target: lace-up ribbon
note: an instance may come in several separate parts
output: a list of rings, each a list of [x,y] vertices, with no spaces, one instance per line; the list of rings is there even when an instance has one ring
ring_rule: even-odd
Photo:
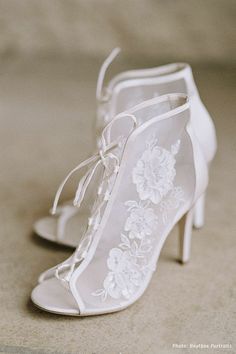
[[[57,207],[59,200],[60,196],[65,185],[72,175],[77,171],[87,166],[92,165],[81,179],[78,186],[75,196],[73,204],[79,208],[81,204],[88,186],[90,183],[97,169],[101,164],[104,166],[105,170],[109,169],[109,165],[108,160],[113,159],[117,162],[114,171],[114,172],[118,172],[119,160],[116,155],[115,155],[109,151],[120,145],[117,141],[113,143],[109,144],[102,150],[101,150],[96,154],[81,163],[77,166],[71,171],[69,173],[63,181],[59,187],[55,197],[52,210],[52,214],[56,214]]]
[[[96,97],[99,102],[103,102],[107,100],[108,98],[108,92],[104,92],[104,90],[103,85],[106,72],[108,68],[112,62],[120,52],[120,48],[116,47],[118,48],[114,48],[110,54],[103,63],[99,72],[97,83],[96,93]]]
[[[111,128],[115,121],[122,118],[129,117],[133,120],[133,125],[132,131],[136,128],[137,122],[135,117],[131,114],[125,114],[125,113],[115,117],[104,129],[100,141],[101,149],[94,155],[84,161],[74,168],[66,177],[58,188],[54,201],[52,209],[52,214],[57,213],[57,206],[62,192],[65,185],[72,175],[84,167],[88,167],[87,171],[81,179],[78,185],[75,195],[74,202],[73,201],[74,206],[80,207],[88,187],[99,166],[103,167],[102,181],[98,189],[98,196],[100,197],[106,185],[107,187],[101,202],[96,206],[96,201],[92,217],[89,218],[88,227],[93,225],[93,230],[97,230],[101,216],[101,210],[109,198],[112,189],[110,183],[111,177],[118,173],[120,162],[118,157],[112,151],[121,146],[123,138],[122,136],[118,137],[115,141],[110,142]],[[74,270],[76,263],[85,258],[94,234],[87,229],[85,234],[73,255],[67,262],[60,265],[56,268],[55,274],[57,278],[68,285],[70,277]],[[69,268],[69,271],[65,277],[61,277],[59,274]]]

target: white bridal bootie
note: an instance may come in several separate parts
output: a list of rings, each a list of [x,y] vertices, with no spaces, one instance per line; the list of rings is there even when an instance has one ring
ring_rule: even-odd
[[[119,52],[119,48],[115,48],[102,65],[98,79],[96,96],[98,104],[97,121],[97,128],[98,132],[117,114],[122,112],[150,98],[174,92],[187,94],[191,99],[191,118],[193,128],[203,150],[207,162],[209,166],[216,152],[216,138],[214,125],[212,120],[201,100],[193,78],[192,71],[188,64],[181,63],[177,63],[161,66],[156,68],[127,71],[117,75],[112,79],[105,88],[103,85],[105,74],[108,67]],[[69,246],[76,247],[84,230],[84,221],[90,211],[83,206],[78,214],[78,209],[67,203],[58,208],[56,216],[51,216],[38,220],[35,224],[34,229],[37,234],[42,237],[55,242]],[[202,227],[204,223],[204,212],[205,196],[203,195],[199,200],[195,207],[194,214],[194,226],[198,228]],[[125,118],[122,124],[126,124]]]
[[[71,175],[85,166],[87,170],[81,179],[75,194],[74,204],[80,207],[89,184],[96,184],[97,196],[88,223],[87,229],[72,256],[62,263],[42,274],[39,283],[32,292],[32,301],[39,307],[47,311],[61,314],[82,316],[109,313],[124,309],[139,299],[147,287],[155,269],[162,246],[173,227],[179,222],[185,225],[180,236],[182,248],[180,258],[185,263],[189,258],[194,205],[206,190],[208,179],[208,167],[203,153],[192,127],[191,110],[191,101],[184,94],[171,94],[148,100],[114,117],[102,131],[98,152],[71,171],[60,186],[56,195],[53,207],[55,213],[61,192]]]

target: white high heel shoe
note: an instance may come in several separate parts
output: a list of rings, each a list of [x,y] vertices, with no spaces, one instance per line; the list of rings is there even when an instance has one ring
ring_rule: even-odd
[[[195,133],[204,152],[207,163],[210,164],[216,152],[216,138],[214,126],[211,117],[202,103],[195,84],[190,66],[188,64],[180,63],[169,64],[155,68],[127,71],[117,75],[112,79],[105,88],[103,84],[106,71],[109,66],[119,52],[119,48],[115,48],[103,64],[99,74],[96,93],[98,105],[97,116],[97,128],[98,132],[117,114],[147,99],[172,92],[181,92],[190,96],[191,102],[191,118]],[[58,211],[56,216],[49,216],[39,220],[35,223],[34,228],[35,232],[40,236],[48,240],[73,247],[77,246],[85,226],[84,223],[89,212],[82,207],[78,214],[76,208],[71,207],[68,209],[67,202],[66,207],[62,205]],[[205,195],[203,195],[196,205],[194,211],[194,227],[199,228],[204,225],[204,213]],[[80,227],[80,232],[77,231]]]
[[[59,188],[54,203],[53,211],[55,212],[62,189],[72,174],[81,168],[87,166],[88,170],[80,181],[75,195],[74,204],[80,206],[88,186],[97,175],[100,181],[97,185],[97,198],[89,221],[87,230],[73,255],[64,262],[44,273],[41,277],[41,283],[32,291],[31,299],[39,307],[47,311],[67,315],[83,316],[113,312],[124,309],[139,299],[149,284],[164,242],[175,224],[181,221],[186,224],[182,236],[182,246],[181,258],[184,263],[189,258],[192,223],[192,209],[195,203],[204,192],[208,182],[208,168],[203,154],[193,130],[190,117],[190,104],[185,95],[171,94],[147,101],[117,116],[104,128],[101,139],[100,151],[71,171]],[[98,172],[99,167],[103,171],[101,176]],[[126,125],[121,123],[126,119]]]

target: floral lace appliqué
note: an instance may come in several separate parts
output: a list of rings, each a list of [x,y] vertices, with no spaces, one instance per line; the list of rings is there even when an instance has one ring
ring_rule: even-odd
[[[135,201],[127,201],[125,204],[130,212],[130,214],[126,221],[124,229],[129,233],[129,239],[142,239],[147,236],[151,235],[157,224],[157,217],[153,209],[148,207],[148,203],[138,203]]]
[[[160,204],[160,210],[162,218],[163,223],[166,224],[168,220],[168,214],[171,210],[178,209],[180,205],[180,204],[184,202],[184,193],[181,187],[174,187],[170,192],[168,195],[168,197],[161,201]]]
[[[171,151],[169,151],[157,145],[156,146],[157,140],[153,138],[149,144],[148,142],[148,147],[138,161],[135,168],[133,169],[132,178],[134,184],[136,184],[137,191],[141,200],[151,200],[154,204],[158,204],[167,194],[173,187],[173,182],[176,174],[175,165],[176,162],[175,157],[179,150],[180,143],[179,139],[176,144],[171,146]]]
[[[169,151],[157,145],[157,139],[151,138],[147,144],[147,148],[144,152],[134,168],[132,174],[132,180],[136,187],[139,197],[139,201],[131,200],[125,202],[128,214],[127,218],[124,225],[124,229],[120,236],[121,242],[117,247],[110,250],[107,261],[108,273],[103,282],[103,288],[97,290],[91,295],[101,297],[102,301],[106,300],[108,296],[114,299],[118,299],[122,298],[129,299],[137,290],[142,283],[147,273],[155,269],[150,261],[152,254],[153,246],[158,226],[161,222],[164,226],[168,220],[168,213],[173,210],[178,208],[184,200],[184,194],[182,188],[174,186],[174,181],[176,174],[175,166],[176,162],[175,157],[179,150],[180,144],[179,140],[173,145]]]
[[[157,217],[154,213],[153,209],[148,207],[149,203],[145,202],[127,201],[125,204],[129,212],[130,212],[124,228],[127,234],[123,233],[121,235],[121,243],[119,244],[119,248],[114,248],[110,250],[107,265],[109,271],[103,283],[103,288],[96,291],[91,295],[101,296],[103,302],[109,294],[113,299],[118,299],[122,296],[127,299],[134,293],[141,283],[145,274],[149,268],[147,255],[149,254],[152,248],[152,241],[151,236],[157,224]]]

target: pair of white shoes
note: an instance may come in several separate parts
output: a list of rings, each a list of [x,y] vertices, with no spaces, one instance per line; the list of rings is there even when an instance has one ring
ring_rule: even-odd
[[[198,94],[190,66],[186,64],[172,64],[150,69],[129,71],[118,75],[111,80],[107,87],[103,87],[104,76],[107,68],[119,51],[115,49],[105,61],[99,75],[97,89],[98,111],[98,147],[96,153],[73,169],[61,184],[56,195],[52,211],[54,215],[40,220],[35,225],[35,232],[45,239],[76,248],[72,256],[60,264],[44,272],[39,278],[38,284],[34,289],[31,296],[33,302],[39,307],[47,311],[61,314],[82,316],[102,314],[122,310],[139,299],[149,284],[157,263],[163,244],[175,225],[180,222],[181,261],[185,262],[189,260],[192,229],[193,223],[197,228],[204,225],[204,197],[208,182],[208,169],[216,151],[216,141],[214,125]],[[73,202],[57,207],[60,196],[64,186],[73,174],[82,169],[86,170],[79,182]],[[88,202],[81,204],[88,193],[93,201],[91,209],[87,207]],[[82,219],[87,215],[87,224],[83,225]]]

